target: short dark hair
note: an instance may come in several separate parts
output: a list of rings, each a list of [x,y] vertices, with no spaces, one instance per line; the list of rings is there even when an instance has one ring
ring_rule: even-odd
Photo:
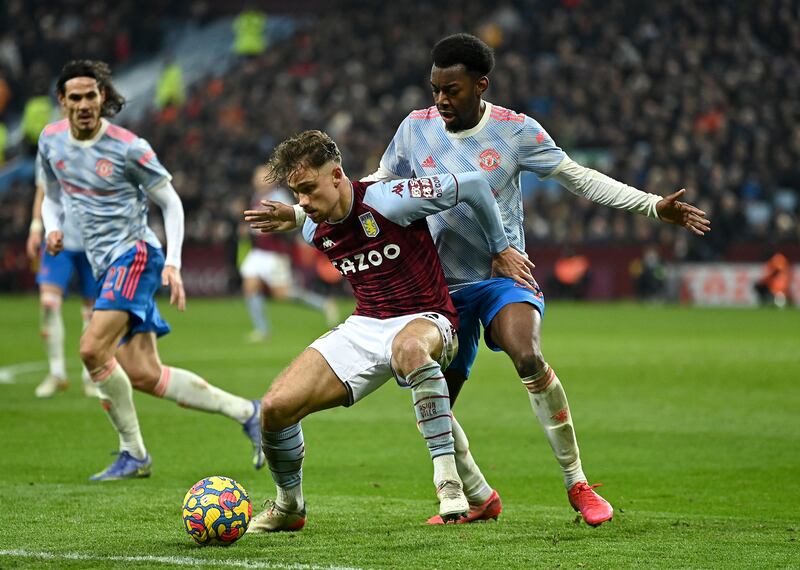
[[[433,48],[431,53],[434,65],[440,68],[446,68],[462,63],[468,72],[482,76],[488,75],[494,67],[494,53],[491,47],[474,35],[463,33],[458,33],[444,38],[438,41]]]
[[[96,60],[72,60],[64,65],[57,81],[57,91],[60,96],[65,96],[65,83],[71,79],[78,77],[87,77],[95,79],[100,90],[104,92],[105,100],[100,114],[105,117],[113,117],[125,106],[125,99],[115,88],[112,82],[110,68],[105,62]]]
[[[341,154],[336,144],[329,135],[318,130],[307,130],[283,141],[274,149],[266,165],[267,169],[266,180],[281,183],[285,182],[290,176],[300,168],[318,169],[331,160],[341,165]]]

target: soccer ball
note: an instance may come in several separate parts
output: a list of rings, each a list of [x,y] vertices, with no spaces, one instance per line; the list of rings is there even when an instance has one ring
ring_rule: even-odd
[[[189,489],[184,498],[182,516],[186,532],[200,545],[229,545],[236,541],[245,533],[252,515],[252,504],[244,488],[233,479],[222,476],[210,476],[199,481]]]

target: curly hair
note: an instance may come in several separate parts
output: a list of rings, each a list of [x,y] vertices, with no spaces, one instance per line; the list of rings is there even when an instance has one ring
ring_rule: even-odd
[[[494,53],[491,47],[474,35],[463,33],[458,33],[443,38],[436,43],[431,52],[434,65],[440,68],[445,68],[460,64],[463,64],[467,71],[480,77],[488,75],[494,67]]]
[[[336,144],[329,135],[318,130],[307,130],[281,142],[273,151],[266,165],[267,171],[265,179],[272,182],[283,183],[299,169],[304,168],[318,169],[330,161],[341,164],[341,154]]]
[[[73,60],[65,64],[61,71],[56,86],[57,92],[61,97],[65,96],[65,83],[71,79],[78,77],[87,77],[95,79],[100,90],[104,92],[105,98],[100,114],[105,117],[113,117],[125,106],[125,99],[115,88],[112,82],[110,68],[105,62],[96,60]]]

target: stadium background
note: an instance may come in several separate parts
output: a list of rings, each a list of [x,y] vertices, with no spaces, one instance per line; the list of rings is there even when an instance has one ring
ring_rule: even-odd
[[[0,19],[0,141],[4,163],[0,172],[0,291],[33,291],[33,273],[23,251],[33,194],[32,160],[41,124],[58,116],[53,81],[64,61],[77,56],[109,61],[119,88],[130,103],[117,120],[149,140],[174,178],[186,211],[185,281],[190,294],[220,295],[238,292],[236,265],[239,215],[249,200],[251,171],[280,139],[306,128],[326,129],[341,145],[349,175],[358,177],[372,172],[398,124],[410,110],[432,104],[427,84],[430,46],[444,34],[466,30],[478,34],[496,49],[497,61],[487,100],[534,116],[573,158],[643,190],[664,195],[682,187],[713,221],[713,232],[703,238],[574,197],[556,185],[525,176],[527,246],[549,298],[560,297],[551,277],[557,259],[582,254],[589,262],[588,280],[578,295],[600,300],[638,294],[711,303],[754,304],[751,286],[765,260],[777,250],[800,262],[800,22],[796,1],[639,3],[616,0],[505,1],[500,3],[315,1],[213,2],[206,1],[132,2],[9,0]],[[635,278],[646,250],[665,277],[662,291],[638,290]],[[681,265],[746,261],[751,265]]]
[[[800,360],[798,353],[799,310],[746,310],[616,301],[636,294],[630,266],[652,247],[672,277],[661,297],[716,303],[755,304],[752,287],[766,256],[779,249],[797,264],[800,137],[800,3],[788,0],[639,2],[559,0],[492,2],[193,1],[8,0],[0,5],[0,137],[4,160],[0,174],[0,496],[4,497],[0,553],[1,568],[131,568],[170,567],[343,569],[348,568],[797,568],[800,488]],[[408,393],[389,385],[352,409],[332,409],[303,420],[309,450],[303,467],[310,520],[304,532],[245,538],[229,549],[198,548],[181,529],[180,506],[186,490],[201,477],[222,473],[244,484],[257,508],[276,491],[269,475],[250,468],[248,442],[230,422],[136,393],[135,401],[155,469],[152,478],[99,486],[87,481],[118,441],[96,401],[80,393],[79,300],[72,294],[63,307],[71,388],[51,399],[34,398],[34,388],[48,369],[38,332],[39,304],[24,247],[32,198],[32,155],[42,122],[57,116],[52,84],[63,62],[73,57],[104,58],[113,66],[116,84],[130,102],[118,121],[151,141],[185,202],[187,230],[184,276],[191,295],[186,313],[158,302],[175,331],[158,342],[163,362],[191,369],[223,388],[255,399],[309,341],[327,330],[322,314],[291,303],[270,304],[275,333],[266,344],[242,342],[250,324],[235,275],[240,211],[250,198],[250,173],[279,139],[303,128],[325,128],[342,144],[349,174],[368,174],[408,110],[429,106],[429,48],[441,35],[465,29],[495,44],[498,56],[488,100],[533,115],[571,155],[643,190],[665,194],[683,186],[713,220],[713,231],[701,240],[682,230],[593,205],[531,177],[526,179],[528,248],[549,298],[543,348],[568,390],[587,474],[616,509],[613,521],[596,529],[576,523],[551,453],[508,357],[483,348],[456,408],[482,470],[504,499],[499,522],[433,529],[422,523],[436,508],[428,459],[409,409]],[[561,303],[549,280],[557,260],[570,250],[588,257],[592,271],[585,297],[615,302]],[[236,53],[236,29],[243,31],[255,54]],[[342,313],[353,306],[343,290]],[[244,15],[255,6],[267,16]]]

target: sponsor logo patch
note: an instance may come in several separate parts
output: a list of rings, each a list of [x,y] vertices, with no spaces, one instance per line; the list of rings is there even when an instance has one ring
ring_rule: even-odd
[[[378,225],[371,212],[367,212],[358,216],[361,224],[366,236],[372,238],[377,236],[380,232]]]
[[[428,169],[432,168],[436,168],[436,163],[430,154],[421,164],[422,167]]]
[[[422,178],[408,180],[409,195],[413,198],[432,199],[442,197],[442,187],[441,182],[438,176],[437,176]]]

